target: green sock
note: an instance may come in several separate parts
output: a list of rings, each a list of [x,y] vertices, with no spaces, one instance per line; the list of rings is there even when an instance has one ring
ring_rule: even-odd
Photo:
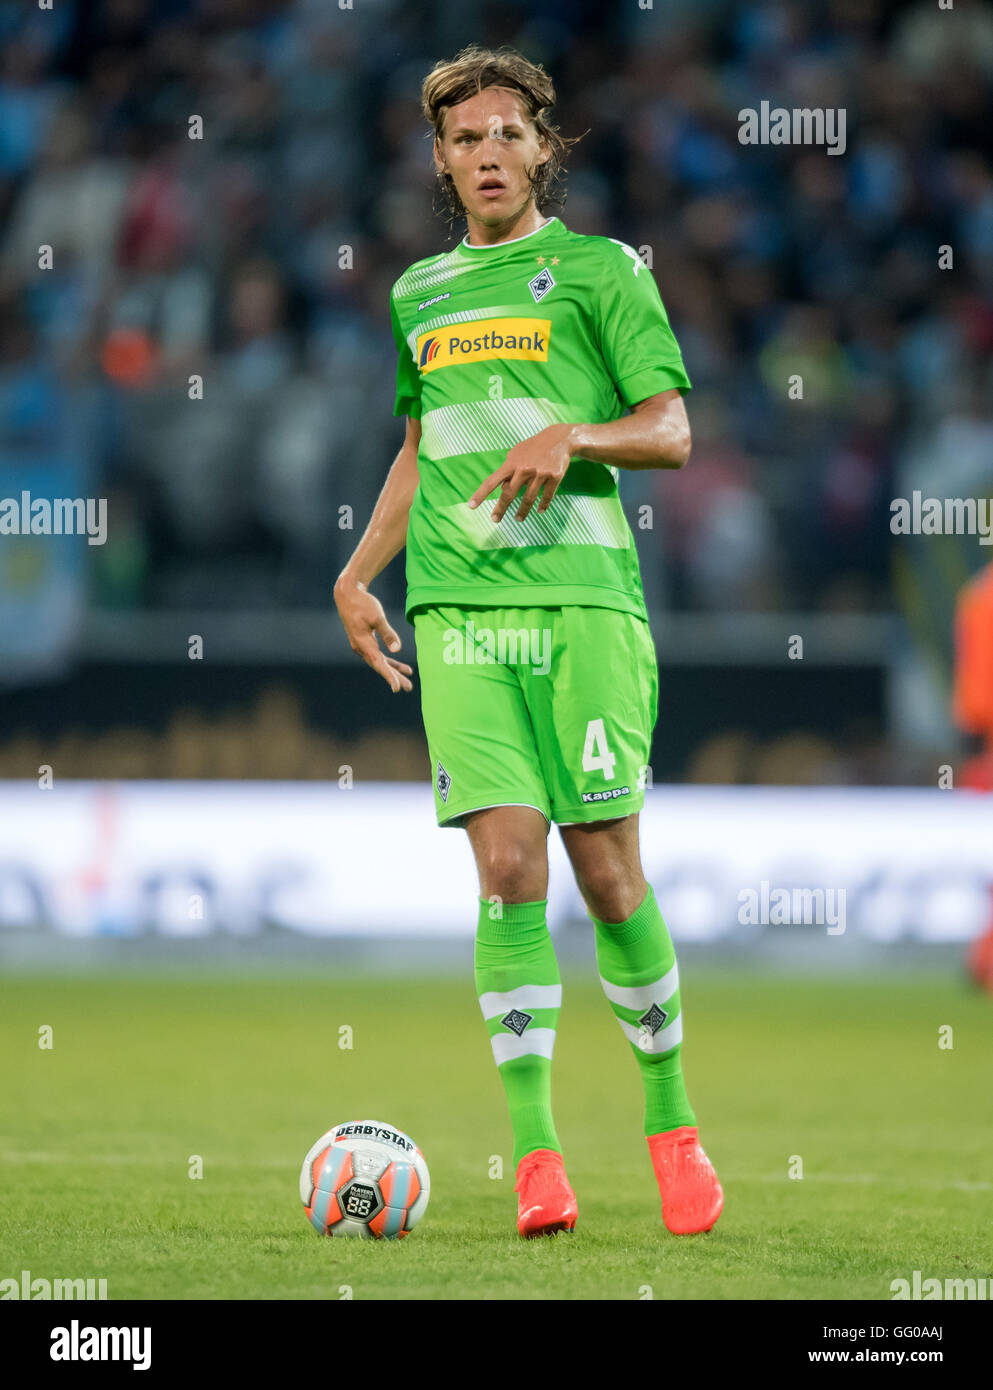
[[[514,1166],[531,1150],[546,1148],[561,1152],[551,1113],[551,1063],[561,998],[561,982],[553,944],[546,923],[546,901],[520,904],[499,904],[480,899],[475,955],[475,985],[496,1062],[507,1098],[514,1135]]]
[[[646,1136],[697,1122],[686,1093],[681,1064],[682,1022],[677,964],[673,945],[650,885],[643,902],[625,922],[610,925],[593,917],[597,961],[602,987],[637,1059],[641,1073],[645,1097],[644,1127]]]

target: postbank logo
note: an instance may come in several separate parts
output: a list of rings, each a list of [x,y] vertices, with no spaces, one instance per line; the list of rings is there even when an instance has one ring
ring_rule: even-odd
[[[497,358],[521,360],[547,361],[551,322],[547,319],[525,317],[519,318],[506,317],[472,321],[444,326],[419,335],[417,341],[417,361],[422,374],[443,367]]]

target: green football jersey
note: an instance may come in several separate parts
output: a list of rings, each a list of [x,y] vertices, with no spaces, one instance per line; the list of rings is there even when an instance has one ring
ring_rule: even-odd
[[[537,500],[523,523],[515,520],[516,501],[498,524],[490,520],[500,490],[473,510],[467,500],[516,444],[555,422],[610,422],[643,399],[669,389],[687,390],[690,384],[653,275],[631,247],[610,238],[576,234],[555,216],[529,235],[492,246],[471,246],[464,240],[451,251],[415,262],[391,288],[391,319],[399,355],[394,413],[420,419],[419,481],[410,510],[406,547],[407,615],[426,604],[553,606],[579,604],[647,615],[634,540],[618,495],[618,469],[575,457],[547,510],[539,514]]]

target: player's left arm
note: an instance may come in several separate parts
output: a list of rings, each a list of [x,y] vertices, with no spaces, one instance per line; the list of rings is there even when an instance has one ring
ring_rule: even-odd
[[[491,517],[494,522],[499,522],[522,487],[527,488],[514,517],[523,521],[540,492],[539,512],[546,511],[572,459],[578,456],[592,461],[627,469],[681,468],[688,460],[691,446],[690,427],[680,390],[672,387],[633,405],[630,414],[605,423],[566,423],[551,425],[511,448],[504,463],[484,481],[470,499],[469,506],[475,508],[499,486],[502,490]]]
[[[626,469],[681,468],[688,462],[691,449],[691,432],[681,392],[677,387],[654,394],[633,405],[630,414],[609,422],[594,424],[581,423],[570,426],[569,446],[571,455]]]
[[[689,458],[691,438],[682,395],[691,385],[654,278],[633,247],[604,238],[601,270],[592,306],[592,329],[596,346],[621,404],[631,412],[608,422],[563,423],[550,426],[511,448],[504,463],[486,478],[468,502],[474,508],[499,487],[501,491],[491,518],[499,523],[522,487],[526,490],[513,519],[524,520],[540,493],[539,512],[547,510],[574,456],[625,469],[681,468]]]

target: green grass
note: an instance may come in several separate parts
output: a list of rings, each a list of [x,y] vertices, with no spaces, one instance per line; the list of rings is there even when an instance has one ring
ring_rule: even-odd
[[[890,1298],[889,1281],[921,1269],[926,1277],[993,1277],[989,1238],[992,1006],[950,978],[804,981],[716,975],[697,967],[683,985],[688,1034],[683,1063],[704,1142],[725,1187],[725,1213],[709,1235],[678,1239],[665,1232],[641,1123],[641,1092],[636,1064],[594,980],[567,977],[553,1076],[556,1120],[581,1213],[575,1234],[532,1243],[518,1240],[509,1123],[470,981],[323,977],[260,979],[51,978],[6,980],[0,1020],[0,1277],[107,1277],[110,1298],[338,1298],[346,1285],[356,1298],[637,1299],[648,1284],[655,1298]],[[333,1123],[360,1118],[386,1119],[413,1134],[431,1164],[432,1198],[424,1221],[405,1242],[321,1240],[306,1223],[297,1191],[299,1164],[312,1141]],[[938,1050],[938,1029],[953,1024],[954,1049]],[[54,1027],[54,1049],[38,1048],[38,1028]],[[188,1177],[189,1156],[203,1156],[203,1180]],[[338,1027],[354,1029],[353,1050],[338,1048]],[[792,1155],[803,1160],[803,1180],[787,1177]],[[503,1179],[488,1176],[492,1155],[503,1157]]]

